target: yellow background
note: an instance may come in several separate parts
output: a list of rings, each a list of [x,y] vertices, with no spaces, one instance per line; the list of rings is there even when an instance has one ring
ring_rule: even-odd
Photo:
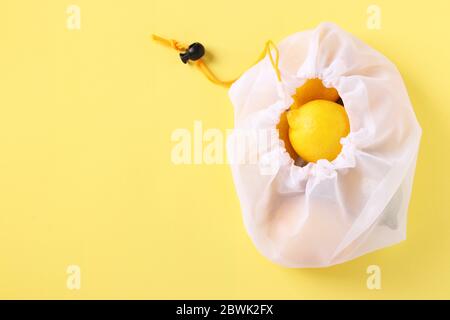
[[[448,41],[450,5],[448,1],[270,1],[70,0],[2,0],[0,9],[0,298],[314,298],[450,298],[450,153],[448,145],[450,138],[450,46]],[[195,70],[180,63],[175,52],[150,42],[149,36],[152,32],[186,41],[201,41],[214,54],[212,66],[223,78],[231,78],[243,71],[255,60],[267,39],[278,41],[292,33],[314,27],[321,21],[333,21],[383,53],[396,63],[403,76],[423,132],[422,142],[409,212],[408,240],[396,246],[367,255],[348,263],[325,269],[285,269],[270,262],[258,254],[244,230],[238,201],[228,165],[174,165],[171,161],[171,134],[176,127],[192,130],[194,120],[202,120],[204,127],[224,130],[233,126],[232,108],[225,89],[212,85]],[[382,290],[368,290],[366,268],[373,264],[379,265],[382,272]],[[381,30],[369,30],[366,25],[368,6],[373,2],[381,8]],[[66,9],[71,3],[81,7],[81,30],[68,30]],[[81,290],[68,290],[66,269],[71,263],[81,267]]]

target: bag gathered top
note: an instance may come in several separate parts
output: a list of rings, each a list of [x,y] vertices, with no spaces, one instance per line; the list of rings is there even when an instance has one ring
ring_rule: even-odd
[[[322,23],[317,28],[291,35],[276,45],[272,41],[267,42],[260,60],[234,81],[220,81],[202,59],[206,49],[198,42],[186,47],[175,41],[153,36],[154,40],[180,51],[181,60],[196,67],[212,82],[229,88],[229,95],[234,107],[234,129],[227,142],[227,152],[235,185],[241,206],[245,227],[259,252],[272,261],[287,267],[324,267],[345,262],[372,251],[398,243],[406,238],[407,213],[421,134],[421,129],[416,118],[401,76],[394,64],[381,54],[332,23]]]

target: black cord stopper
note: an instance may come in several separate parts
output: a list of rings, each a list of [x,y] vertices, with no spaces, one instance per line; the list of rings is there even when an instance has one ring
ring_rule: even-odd
[[[189,46],[186,52],[182,53],[180,53],[180,57],[182,61],[182,62],[186,64],[189,60],[195,61],[198,60],[203,57],[205,53],[205,49],[203,45],[197,42],[190,45]]]

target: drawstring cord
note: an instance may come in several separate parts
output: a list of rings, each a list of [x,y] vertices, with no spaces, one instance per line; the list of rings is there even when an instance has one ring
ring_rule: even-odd
[[[279,53],[278,49],[274,43],[270,40],[266,42],[263,52],[254,64],[256,64],[266,57],[266,55],[269,55],[269,58],[278,80],[281,82],[281,76],[279,68]],[[202,58],[195,61],[191,61],[203,74],[209,81],[217,85],[220,85],[229,88],[237,79],[229,81],[225,81],[221,80],[212,72]],[[189,48],[189,47],[176,40],[171,39],[167,39],[153,34],[152,37],[153,40],[165,46],[172,48],[179,52],[186,52]],[[272,48],[275,52],[275,59],[272,55]]]

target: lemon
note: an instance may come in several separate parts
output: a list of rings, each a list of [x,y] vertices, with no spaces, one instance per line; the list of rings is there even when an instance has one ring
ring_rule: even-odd
[[[304,84],[304,85],[296,89],[296,92],[293,97],[294,102],[286,112],[282,113],[277,128],[279,131],[279,135],[280,139],[284,141],[285,149],[294,160],[298,158],[297,152],[295,151],[289,138],[289,126],[287,118],[287,114],[289,110],[293,110],[298,108],[304,104],[310,101],[320,99],[332,101],[336,101],[339,99],[339,95],[336,89],[332,88],[326,88],[320,79],[314,78],[316,79],[308,79]]]
[[[291,158],[295,160],[298,156],[291,144],[289,138],[289,125],[287,119],[287,112],[283,112],[280,117],[280,120],[277,126],[278,132],[279,130],[279,137],[284,143],[286,150],[289,154]]]
[[[308,102],[313,100],[320,99],[332,101],[336,102],[339,98],[339,94],[335,88],[326,88],[320,79],[308,79],[305,84],[300,87],[296,89],[296,93],[293,97],[295,104],[290,109],[294,109],[299,107]]]
[[[297,108],[295,108],[287,112],[287,119],[289,127],[289,139],[293,148],[302,159],[308,162],[315,162],[321,159],[334,160],[340,152],[342,147],[340,143],[341,138],[347,136],[350,130],[349,120],[344,107],[334,102],[320,99],[311,101]]]

